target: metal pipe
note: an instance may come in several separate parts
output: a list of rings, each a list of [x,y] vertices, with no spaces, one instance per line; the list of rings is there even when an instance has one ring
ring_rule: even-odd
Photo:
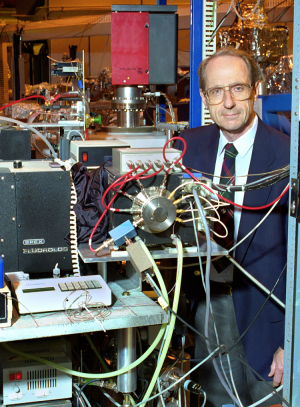
[[[118,329],[117,362],[117,368],[118,370],[125,366],[127,366],[136,360],[136,328],[128,328],[124,329]],[[126,373],[118,376],[117,383],[117,387],[119,392],[126,393],[130,393],[134,392],[137,388],[137,376],[136,369],[132,369]]]

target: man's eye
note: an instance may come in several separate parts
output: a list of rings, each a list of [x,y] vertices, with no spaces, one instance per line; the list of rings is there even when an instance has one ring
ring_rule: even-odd
[[[242,92],[244,90],[244,86],[242,85],[236,85],[232,88],[233,92]]]
[[[216,89],[212,89],[210,92],[210,94],[214,96],[218,96],[218,95],[222,94],[223,89],[221,88],[214,88]]]

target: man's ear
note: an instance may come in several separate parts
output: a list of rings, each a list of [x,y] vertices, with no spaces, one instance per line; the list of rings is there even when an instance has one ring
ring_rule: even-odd
[[[255,95],[254,97],[254,101],[257,101],[259,93],[259,81],[257,81],[256,83],[255,81],[254,88]]]
[[[202,90],[203,89],[198,90],[200,91],[200,95],[203,103],[207,109],[207,103],[206,98]]]

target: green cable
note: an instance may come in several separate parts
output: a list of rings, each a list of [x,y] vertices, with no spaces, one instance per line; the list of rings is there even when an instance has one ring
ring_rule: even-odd
[[[143,400],[146,402],[150,396],[157,381],[167,353],[172,336],[175,324],[176,318],[173,312],[171,315],[168,332],[165,341],[163,349],[153,376],[146,393],[145,394]],[[182,242],[177,237],[178,260],[177,264],[176,285],[174,294],[173,307],[174,312],[177,313],[180,294],[183,264],[183,249]],[[157,266],[154,260],[153,260],[152,264],[153,264],[154,271],[159,281],[160,281],[161,275]],[[163,291],[164,298],[167,302],[168,296],[166,289],[164,293]],[[144,407],[145,403],[140,405]]]
[[[145,353],[141,357],[131,364],[116,371],[107,373],[99,374],[84,373],[72,370],[56,364],[52,362],[34,355],[30,355],[23,352],[17,350],[13,348],[6,343],[2,343],[2,346],[9,351],[25,359],[32,359],[39,362],[61,371],[65,373],[73,376],[85,378],[90,379],[106,379],[120,375],[125,373],[132,369],[133,369],[146,359],[154,350],[162,338],[164,334],[167,324],[163,324],[161,327],[157,337],[153,343]]]
[[[167,326],[167,324],[162,324],[159,332],[156,338],[152,344],[146,352],[135,361],[129,365],[118,370],[113,372],[98,374],[84,373],[72,370],[56,364],[52,362],[34,355],[29,355],[13,348],[6,343],[2,343],[2,346],[11,352],[23,358],[28,359],[32,359],[68,374],[74,376],[89,379],[106,379],[120,375],[125,373],[133,369],[145,360],[155,349],[163,337]],[[146,249],[146,253],[149,253],[149,257],[153,265],[155,273],[158,279],[161,290],[166,300],[168,297],[167,291],[162,277],[158,269],[156,264],[144,243],[143,244]]]

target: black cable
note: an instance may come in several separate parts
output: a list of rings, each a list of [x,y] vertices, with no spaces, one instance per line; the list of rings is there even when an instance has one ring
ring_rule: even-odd
[[[269,172],[256,174],[249,174],[244,178],[248,177],[261,176],[271,176],[287,170],[290,168],[290,165],[285,165],[287,166]],[[197,170],[190,167],[188,167],[186,168],[192,172],[193,172],[206,175],[209,176],[214,177],[214,174],[207,173],[200,170]],[[252,181],[255,182],[257,181]]]
[[[267,297],[259,310],[254,318],[250,324],[235,343],[230,347],[229,346],[228,351],[231,351],[241,340],[249,330],[257,319],[260,314],[268,301],[273,293],[279,281],[283,274],[283,273],[287,266],[287,263],[286,263],[281,272],[273,287],[269,293]]]
[[[264,381],[273,391],[275,391],[278,396],[290,407],[289,403],[274,389],[271,384],[270,384],[245,361],[233,353],[232,350],[236,345],[248,331],[251,327],[262,311],[270,297],[277,285],[287,265],[285,265],[280,274],[268,296],[264,303],[253,320],[233,346],[229,348],[223,344],[219,345],[212,340],[201,333],[195,328],[182,318],[178,314],[174,312],[170,306],[167,307],[170,312],[180,321],[198,335],[208,341],[216,347],[223,347],[225,352],[216,354],[211,357],[218,357],[223,354],[227,353],[231,356],[235,357],[243,364],[251,369],[254,374],[258,376],[260,380]],[[152,286],[153,289],[159,297],[163,297],[162,293],[154,286]]]
[[[79,407],[79,398],[81,398],[81,394],[86,387],[87,386],[92,383],[99,381],[99,379],[93,379],[87,382],[82,386],[78,392],[77,396],[76,407]]]
[[[258,179],[258,180],[242,185],[238,185],[224,186],[224,184],[218,184],[212,183],[212,187],[217,190],[223,192],[228,190],[228,188],[231,192],[244,191],[248,191],[255,190],[270,186],[288,177],[289,175],[289,170],[284,170],[281,172],[273,175]]]
[[[242,364],[251,369],[251,370],[260,380],[264,381],[275,394],[273,395],[278,395],[284,402],[288,407],[292,407],[291,406],[277,391],[273,386],[269,383],[245,361],[227,349],[226,345],[219,345],[215,344],[214,346],[225,349],[225,353],[228,353],[229,355],[234,357],[239,360]],[[168,307],[171,313],[173,313],[181,322],[185,324],[193,331],[197,334],[209,341],[212,342],[209,338],[207,338],[202,334],[195,328],[185,321],[178,315],[169,307]],[[217,357],[220,355],[218,354],[214,354],[209,360],[213,358],[213,357]],[[222,352],[221,355],[223,354]]]
[[[146,383],[140,395],[137,400],[136,404],[137,404],[143,400],[145,393],[146,395],[147,388],[149,384],[149,381],[147,379],[143,378],[139,378],[136,380],[143,381]]]
[[[217,31],[221,26],[225,20],[228,16],[229,15],[230,15],[233,10],[229,10],[231,11],[228,11],[225,15],[220,21],[216,28],[214,30],[212,34],[211,35],[210,39],[208,43],[209,46],[210,44],[211,43],[213,39],[216,34]]]
[[[286,0],[285,0],[281,1],[281,2],[277,4],[266,12],[266,14],[267,14],[276,9],[277,7],[286,2]],[[292,5],[294,4],[294,0],[291,4]]]
[[[273,19],[272,23],[276,22],[280,22],[280,20],[286,13],[291,7],[291,6],[292,5],[288,6],[276,17],[276,21],[274,20]]]

